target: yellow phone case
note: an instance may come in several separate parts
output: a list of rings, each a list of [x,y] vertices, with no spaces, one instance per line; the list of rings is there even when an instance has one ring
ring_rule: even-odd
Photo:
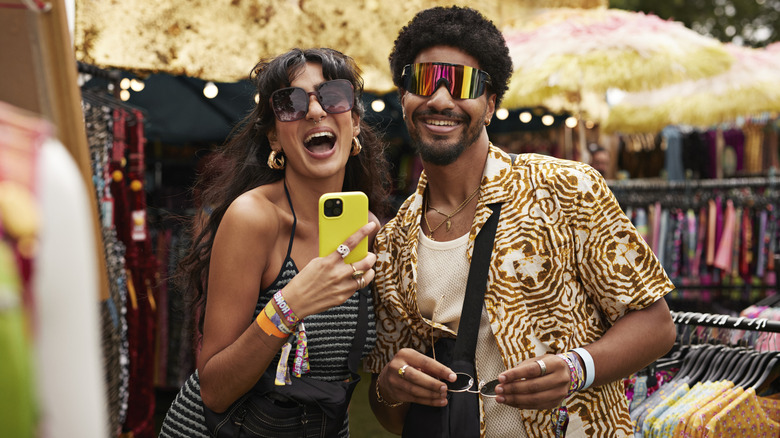
[[[363,192],[356,191],[352,192],[344,192],[326,193],[319,198],[319,256],[324,257],[331,253],[351,235],[368,222],[368,198]],[[368,239],[364,238],[359,243],[357,247],[352,249],[345,259],[345,263],[351,263],[361,260],[368,254]]]

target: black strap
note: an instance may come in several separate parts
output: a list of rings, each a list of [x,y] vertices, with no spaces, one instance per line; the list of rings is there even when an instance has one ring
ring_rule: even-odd
[[[371,290],[367,285],[365,288],[358,290],[359,300],[357,327],[355,335],[348,357],[348,367],[354,378],[357,373],[358,366],[362,355],[362,351],[367,337],[368,325],[368,308],[367,297]]]
[[[470,363],[474,363],[475,352],[485,292],[487,286],[488,276],[494,240],[502,203],[488,204],[491,209],[492,213],[476,237],[469,272],[466,289],[456,341],[453,352],[453,360],[464,360]],[[515,160],[518,154],[510,153],[512,164]]]
[[[488,273],[496,230],[502,204],[497,203],[489,205],[493,212],[476,237],[474,246],[458,332],[453,354],[453,360],[465,360],[473,364],[484,298],[488,277]]]

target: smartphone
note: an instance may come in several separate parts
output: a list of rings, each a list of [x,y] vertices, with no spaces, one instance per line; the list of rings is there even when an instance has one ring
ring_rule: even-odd
[[[368,198],[363,192],[356,191],[352,192],[342,192],[326,193],[319,198],[319,256],[324,257],[331,253],[351,235],[368,222]],[[350,264],[366,257],[368,250],[368,237],[360,241],[356,248],[352,249],[343,262]]]

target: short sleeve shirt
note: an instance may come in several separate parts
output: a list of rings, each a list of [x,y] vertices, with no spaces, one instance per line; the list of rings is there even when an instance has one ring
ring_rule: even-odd
[[[590,344],[599,339],[612,324],[629,311],[646,308],[674,288],[652,251],[623,212],[601,175],[586,164],[534,154],[520,154],[513,164],[509,156],[491,144],[483,173],[478,204],[469,237],[468,254],[472,255],[474,239],[492,212],[488,204],[503,203],[494,245],[485,304],[505,367],[510,368],[534,355],[535,336],[551,354]],[[382,227],[375,241],[377,259],[375,284],[378,340],[374,351],[365,362],[367,371],[378,373],[402,347],[427,352],[432,331],[438,330],[417,309],[416,275],[418,236],[427,177],[423,171],[415,192],[403,203],[395,217]],[[568,408],[582,419],[586,436],[629,436],[633,432],[621,381],[575,393],[567,402]],[[524,421],[529,437],[543,437],[549,434],[552,410],[523,410]]]

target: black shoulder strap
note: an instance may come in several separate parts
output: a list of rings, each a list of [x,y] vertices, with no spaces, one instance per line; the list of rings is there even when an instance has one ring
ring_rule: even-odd
[[[502,204],[498,203],[489,205],[493,212],[477,236],[475,240],[471,261],[457,337],[453,353],[453,360],[465,360],[473,364],[481,315],[488,278],[488,272],[490,265],[494,239]]]
[[[367,337],[368,325],[368,308],[367,297],[371,289],[367,286],[358,291],[359,299],[359,304],[357,326],[355,335],[348,358],[348,367],[354,378],[357,373],[358,366],[362,355],[362,351]]]

